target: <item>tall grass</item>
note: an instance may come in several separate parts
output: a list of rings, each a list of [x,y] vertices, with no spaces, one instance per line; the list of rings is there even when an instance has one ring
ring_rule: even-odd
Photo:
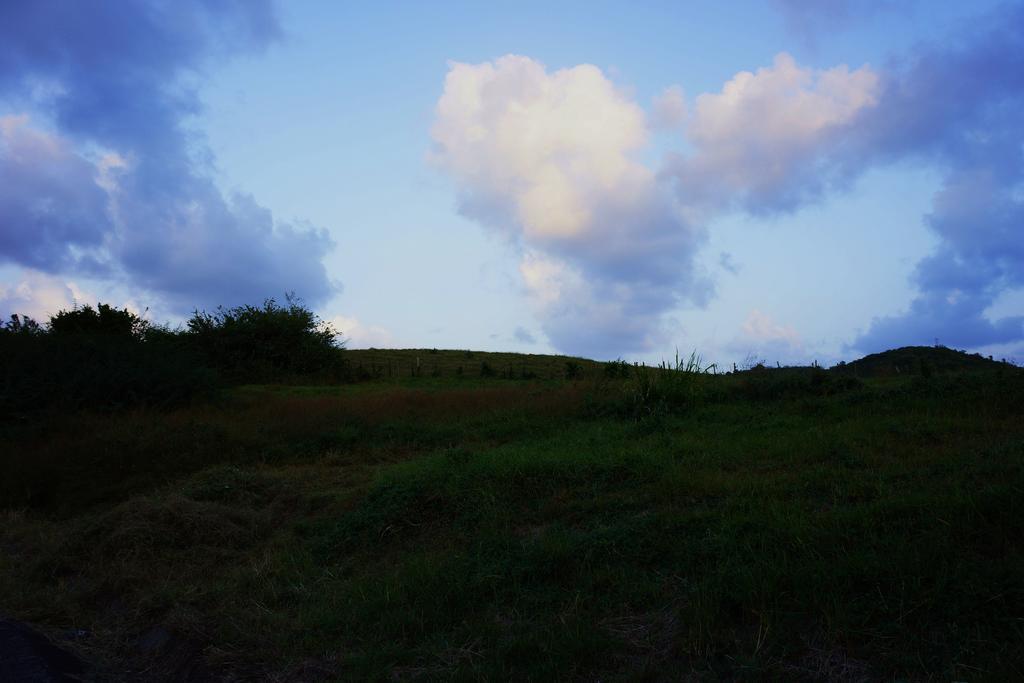
[[[595,389],[591,402],[592,407],[599,412],[626,415],[638,420],[658,418],[674,412],[683,412],[694,409],[705,401],[711,388],[708,375],[717,371],[715,363],[707,363],[695,349],[688,357],[680,357],[677,348],[674,360],[662,361],[658,366],[648,366],[641,364],[630,365],[620,360],[606,364],[603,377]]]

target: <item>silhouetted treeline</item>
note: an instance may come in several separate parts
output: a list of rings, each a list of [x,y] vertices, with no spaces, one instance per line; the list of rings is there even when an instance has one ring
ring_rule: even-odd
[[[295,299],[289,296],[285,306],[269,299],[261,306],[248,305],[208,312],[196,311],[183,329],[151,324],[132,312],[101,303],[60,311],[43,324],[16,314],[0,325],[0,418],[48,407],[101,409],[143,405],[172,406],[214,394],[223,385],[299,379],[305,382],[346,380],[343,347],[333,329]]]

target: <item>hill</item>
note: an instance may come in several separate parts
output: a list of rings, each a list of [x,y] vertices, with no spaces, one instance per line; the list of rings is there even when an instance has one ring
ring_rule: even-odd
[[[468,378],[499,377],[514,379],[562,379],[569,375],[585,375],[601,369],[602,363],[584,358],[560,355],[528,354],[463,350],[413,349],[371,349],[345,350],[345,355],[357,377],[389,379],[416,377],[464,377]]]
[[[28,624],[82,658],[94,680],[581,680],[1020,680],[1024,664],[1024,372],[977,372],[953,351],[962,370],[860,377],[816,368],[767,369],[723,375],[595,363],[569,357],[421,350],[352,351],[349,362],[371,368],[391,362],[391,377],[341,384],[228,386],[216,399],[157,409],[58,411],[0,423],[0,607],[6,617]],[[897,350],[877,357],[930,360],[950,350]],[[886,365],[871,357],[853,364],[884,374]]]
[[[963,351],[942,347],[908,346],[868,355],[855,361],[837,366],[833,369],[845,372],[850,372],[859,377],[885,377],[898,375],[964,372],[1014,367],[1008,363],[978,354],[969,354]]]

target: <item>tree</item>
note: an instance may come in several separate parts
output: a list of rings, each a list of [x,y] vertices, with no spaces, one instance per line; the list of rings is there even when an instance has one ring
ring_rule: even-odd
[[[70,310],[62,310],[51,317],[48,326],[51,333],[59,337],[73,335],[101,335],[125,338],[142,339],[149,327],[149,323],[127,309],[118,309],[99,302],[94,310],[91,305],[76,306]]]
[[[16,313],[11,315],[9,320],[4,323],[0,323],[0,335],[17,335],[25,337],[33,337],[45,334],[46,329],[33,319],[27,316],[20,316]]]
[[[288,294],[284,307],[271,298],[261,306],[245,305],[227,309],[220,307],[213,313],[196,311],[187,323],[188,335],[213,365],[239,378],[256,379],[283,373],[308,373],[338,369],[342,360],[340,353],[344,346],[333,327],[321,319],[293,295]]]

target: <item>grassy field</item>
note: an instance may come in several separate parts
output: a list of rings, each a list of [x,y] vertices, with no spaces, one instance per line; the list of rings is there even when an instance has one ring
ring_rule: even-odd
[[[356,375],[376,379],[397,379],[415,377],[455,377],[478,378],[499,377],[507,379],[563,379],[568,375],[577,376],[600,374],[603,368],[601,364],[591,360],[576,357],[532,354],[428,349],[367,349],[346,351],[346,355]]]
[[[4,444],[0,536],[0,611],[38,627],[94,664],[101,680],[737,680],[1024,680],[1024,373],[1006,365],[953,366],[913,363],[892,374],[804,368],[712,375],[606,366],[565,358],[505,356],[480,377],[484,353],[346,351],[365,366],[420,357],[422,370],[344,386],[248,386],[209,402],[171,410],[64,414],[0,424]]]

